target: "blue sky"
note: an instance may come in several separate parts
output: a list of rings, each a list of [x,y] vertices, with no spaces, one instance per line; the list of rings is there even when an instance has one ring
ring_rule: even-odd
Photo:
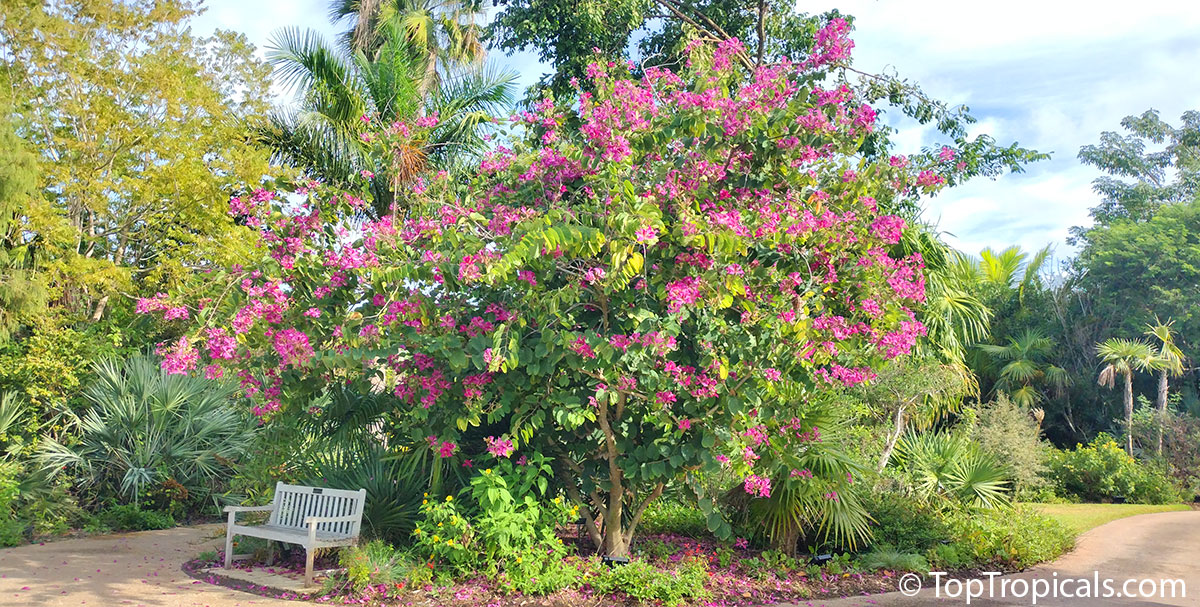
[[[813,0],[801,2],[802,9],[813,13],[835,8],[856,17],[855,67],[869,71],[891,70],[920,84],[932,96],[953,103],[966,103],[979,120],[972,133],[989,133],[1004,145],[1013,141],[1052,154],[1052,159],[1030,166],[1024,174],[977,180],[928,200],[926,218],[951,235],[949,241],[972,254],[987,246],[1002,248],[1016,243],[1030,250],[1053,244],[1059,256],[1071,254],[1064,241],[1070,226],[1088,223],[1087,209],[1097,202],[1089,184],[1100,173],[1077,162],[1078,147],[1096,141],[1103,130],[1118,130],[1120,118],[1154,108],[1173,124],[1182,112],[1200,107],[1200,3],[1175,0],[1140,0],[1134,3],[1111,0],[1009,0],[1005,2],[930,0]],[[196,23],[197,34],[220,28],[244,32],[261,51],[273,30],[292,25],[317,29],[332,37],[325,0],[207,0],[208,11]],[[537,80],[545,70],[533,57],[524,54],[508,57],[493,55],[495,61],[521,73],[521,88]],[[934,130],[900,122],[899,149],[913,151],[938,141]]]

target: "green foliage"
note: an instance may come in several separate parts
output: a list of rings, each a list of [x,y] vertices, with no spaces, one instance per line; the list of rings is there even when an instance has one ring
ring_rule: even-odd
[[[17,516],[17,500],[19,492],[19,484],[16,477],[17,466],[9,462],[0,461],[0,547],[15,546],[22,542],[28,523]]]
[[[705,515],[696,506],[673,500],[666,499],[653,502],[645,512],[639,527],[642,534],[672,534],[690,537],[705,537],[709,533]]]
[[[119,497],[137,506],[156,490],[175,489],[170,499],[199,506],[227,484],[236,462],[246,454],[253,438],[253,423],[229,402],[234,387],[192,376],[168,375],[153,358],[142,356],[121,361],[109,360],[96,365],[97,380],[84,393],[93,406],[77,420],[80,431],[77,441],[68,443],[48,438],[40,444],[38,458],[45,469],[58,471],[66,468],[84,478],[86,491],[100,498]]]
[[[1186,352],[1200,345],[1200,316],[1195,305],[1200,298],[1200,220],[1200,199],[1169,204],[1141,222],[1124,219],[1090,229],[1076,261],[1083,288],[1103,296],[1095,299],[1092,314],[1106,323],[1117,335],[1137,335],[1157,317],[1174,319],[1179,336],[1179,345]]]
[[[709,577],[707,560],[700,558],[690,558],[682,561],[674,571],[664,571],[643,560],[634,560],[627,564],[599,570],[588,581],[594,591],[601,594],[621,593],[639,602],[657,601],[664,605],[681,607],[691,601],[701,600],[709,595],[705,585]]]
[[[950,538],[950,530],[940,516],[933,510],[912,499],[897,492],[888,490],[876,490],[871,493],[866,505],[871,516],[875,523],[873,527],[874,546],[889,546],[906,553],[923,553]]]
[[[216,201],[226,200],[235,183],[256,183],[268,170],[266,151],[246,144],[246,124],[268,108],[269,72],[244,36],[221,30],[205,38],[194,36],[190,27],[199,5],[191,0],[170,0],[152,3],[102,0],[84,3],[19,2],[6,4],[4,21],[0,21],[0,59],[7,82],[0,89],[0,106],[9,107],[16,132],[42,159],[37,190],[47,203],[35,205],[23,220],[24,236],[38,248],[34,268],[49,289],[50,312],[84,324],[102,320],[129,294],[149,294],[190,281],[197,266],[245,261],[252,233],[235,222]]]
[[[1020,406],[1002,393],[997,399],[972,411],[965,423],[969,428],[967,437],[984,452],[1006,467],[1011,477],[1014,497],[1018,500],[1037,494],[1049,485],[1046,479],[1048,471],[1046,464],[1051,447],[1040,436],[1040,427],[1028,408]]]
[[[1087,445],[1077,445],[1074,450],[1057,451],[1052,454],[1049,463],[1051,476],[1056,482],[1060,495],[1077,497],[1085,501],[1108,501],[1116,497],[1123,497],[1131,503],[1160,504],[1180,502],[1181,495],[1162,469],[1151,464],[1141,463],[1126,453],[1110,435],[1102,433]]]
[[[170,514],[149,510],[143,510],[132,504],[114,506],[101,510],[96,517],[96,521],[101,527],[114,531],[134,531],[167,529],[175,526],[176,522]]]
[[[510,106],[515,73],[486,68],[480,61],[440,61],[415,47],[410,26],[418,10],[398,9],[390,5],[374,16],[372,50],[350,53],[329,44],[317,32],[288,28],[274,33],[268,57],[282,81],[298,87],[299,109],[277,110],[259,136],[277,158],[329,183],[348,185],[366,180],[373,194],[377,215],[387,214],[394,192],[410,184],[428,168],[456,170],[464,159],[482,152],[489,119]],[[437,115],[439,122],[423,138],[402,150],[386,150],[373,143],[370,134],[377,124],[388,125],[413,121],[423,116]],[[455,21],[438,18],[429,21],[416,19],[421,28],[455,27]],[[377,122],[373,125],[361,120],[365,116]],[[375,176],[365,179],[363,170]]]
[[[427,487],[426,480],[415,473],[413,467],[396,455],[388,453],[380,447],[336,449],[335,442],[314,457],[311,473],[305,477],[304,483],[338,489],[356,490],[361,488],[367,490],[367,499],[363,513],[363,534],[369,538],[378,538],[392,543],[405,541],[415,528],[422,500],[421,496]]]
[[[1009,504],[1009,473],[1000,462],[980,449],[978,445],[957,434],[946,432],[931,432],[920,434],[909,434],[900,441],[897,448],[897,463],[913,482],[921,497],[927,500],[943,499],[955,504],[977,507],[992,508]]]
[[[1010,570],[1021,570],[1035,564],[1051,560],[1074,546],[1074,533],[1057,521],[1037,513],[1025,505],[1013,508],[970,511],[951,511],[946,518],[954,539],[950,548],[934,549],[929,556],[933,563],[955,562],[960,565],[989,566]]]
[[[515,466],[509,459],[500,459],[493,468],[487,468],[471,480],[471,494],[480,509],[473,521],[476,542],[484,562],[495,562],[514,552],[526,552],[538,547],[553,549],[561,543],[554,532],[558,527],[574,520],[578,515],[578,508],[569,506],[562,496],[549,497],[546,493],[551,469],[545,458],[534,454],[525,466]]]
[[[475,538],[474,530],[468,519],[460,512],[459,504],[453,500],[453,496],[447,495],[444,500],[430,499],[427,494],[420,509],[422,516],[413,532],[415,551],[425,557],[446,563],[460,571],[467,571],[470,565],[477,560],[478,556],[474,546]]]
[[[882,570],[897,571],[909,571],[925,574],[930,570],[929,565],[925,557],[919,554],[904,552],[885,544],[879,544],[870,552],[858,558],[858,564],[860,568],[870,571]]]
[[[345,580],[348,586],[356,592],[360,592],[369,585],[391,585],[405,579],[408,570],[413,568],[412,564],[406,561],[402,554],[381,540],[374,540],[362,545],[342,549],[339,555],[339,564],[346,569]]]
[[[498,581],[509,592],[519,592],[526,595],[545,595],[569,588],[578,588],[586,581],[587,577],[596,567],[595,561],[590,561],[573,556],[567,556],[565,548],[559,543],[548,545],[539,545],[523,551],[505,560],[504,571]]]

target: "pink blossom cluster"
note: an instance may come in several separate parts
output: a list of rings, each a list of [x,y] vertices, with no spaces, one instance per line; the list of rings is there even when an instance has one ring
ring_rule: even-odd
[[[493,436],[485,437],[488,453],[497,458],[502,457],[507,458],[514,452],[515,448],[513,441],[509,439],[497,438]]]
[[[744,479],[744,488],[745,492],[753,496],[765,498],[770,497],[771,491],[771,480],[767,477],[751,474]]]

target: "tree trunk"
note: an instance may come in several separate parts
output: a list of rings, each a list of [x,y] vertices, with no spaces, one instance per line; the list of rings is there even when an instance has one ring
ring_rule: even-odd
[[[1165,369],[1160,372],[1157,399],[1157,410],[1158,414],[1157,427],[1157,455],[1162,456],[1164,427],[1166,417],[1166,411],[1168,396],[1168,373]]]
[[[1131,457],[1133,454],[1133,444],[1132,427],[1133,405],[1132,380],[1132,371],[1124,373],[1124,393],[1125,415],[1127,438],[1127,452]]]
[[[905,424],[905,405],[900,405],[897,410],[894,423],[895,424],[894,431],[888,436],[885,448],[880,458],[878,465],[877,472],[883,472],[887,465],[898,441],[903,432]]]

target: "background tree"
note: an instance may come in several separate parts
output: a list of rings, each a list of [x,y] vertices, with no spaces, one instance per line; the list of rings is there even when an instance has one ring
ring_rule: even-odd
[[[1048,387],[1060,393],[1070,382],[1065,370],[1049,362],[1054,346],[1053,340],[1034,329],[1027,329],[1015,336],[1009,337],[1007,345],[982,344],[978,347],[992,359],[991,371],[996,379],[995,391],[1005,393],[1016,404],[1030,408],[1047,399],[1043,389]]]
[[[1098,383],[1111,389],[1115,384],[1118,374],[1123,380],[1124,389],[1123,393],[1125,410],[1126,450],[1129,455],[1133,456],[1133,441],[1132,424],[1134,399],[1132,385],[1134,372],[1148,369],[1152,365],[1154,354],[1149,345],[1144,342],[1120,338],[1112,338],[1097,345],[1097,354],[1104,366],[1098,377]]]
[[[218,31],[212,38],[194,38],[187,26],[197,7],[191,2],[103,2],[26,3],[6,6],[0,29],[0,49],[12,88],[1,92],[11,104],[16,132],[40,154],[42,177],[39,189],[72,230],[68,242],[62,243],[49,267],[57,291],[54,303],[98,321],[118,290],[150,293],[176,283],[207,263],[224,263],[248,253],[249,233],[236,225],[217,201],[236,183],[255,183],[266,171],[266,152],[247,144],[245,121],[265,112],[269,71],[252,56],[252,48],[241,35]]]
[[[1168,402],[1169,380],[1170,375],[1177,377],[1183,374],[1183,354],[1174,341],[1173,321],[1162,322],[1156,319],[1155,323],[1147,326],[1145,334],[1158,340],[1158,347],[1150,367],[1157,369],[1159,373],[1156,408],[1159,419],[1157,443],[1157,454],[1162,456],[1163,438],[1163,426]]]
[[[1120,122],[1129,135],[1108,131],[1102,132],[1099,144],[1082,146],[1078,156],[1083,163],[1100,169],[1109,174],[1093,181],[1093,190],[1103,198],[1101,203],[1090,211],[1098,229],[1120,220],[1147,222],[1162,206],[1193,201],[1200,190],[1200,111],[1187,111],[1181,117],[1181,126],[1175,127],[1163,121],[1156,110],[1151,109],[1139,116],[1127,116]],[[1072,233],[1075,240],[1087,240],[1088,228],[1073,228]],[[1150,145],[1162,147],[1155,150],[1148,149]]]

